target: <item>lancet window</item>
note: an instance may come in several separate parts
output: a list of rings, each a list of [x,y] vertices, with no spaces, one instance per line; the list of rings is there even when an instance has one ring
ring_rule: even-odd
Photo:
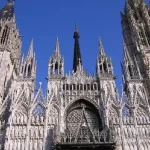
[[[31,67],[32,66],[28,65],[28,71],[27,76],[30,77],[31,75]]]
[[[55,66],[55,74],[58,74],[58,63],[56,63]]]
[[[95,134],[96,136],[102,130],[102,126],[100,117],[98,112],[96,108],[90,103],[84,100],[80,100],[71,105],[67,112],[66,123],[67,128],[66,132],[71,135],[72,135],[72,139],[71,142],[82,142],[82,143],[86,142],[88,143],[93,141],[94,139],[93,135]]]
[[[5,44],[6,41],[7,43],[8,36],[9,32],[8,34],[9,30],[8,26],[5,26],[5,27],[2,34],[1,39],[1,44]]]

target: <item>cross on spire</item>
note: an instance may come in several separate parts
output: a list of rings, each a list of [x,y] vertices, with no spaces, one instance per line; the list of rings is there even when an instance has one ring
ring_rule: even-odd
[[[77,23],[75,21],[75,31],[78,32]]]

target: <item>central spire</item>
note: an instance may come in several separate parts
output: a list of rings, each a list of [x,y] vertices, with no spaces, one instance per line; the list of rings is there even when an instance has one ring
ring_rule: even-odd
[[[78,71],[77,70],[78,65],[81,63],[82,66],[81,52],[80,54],[80,52],[79,37],[80,37],[79,34],[76,23],[75,26],[74,36],[73,36],[75,40],[74,47],[74,53],[73,68],[74,72]]]

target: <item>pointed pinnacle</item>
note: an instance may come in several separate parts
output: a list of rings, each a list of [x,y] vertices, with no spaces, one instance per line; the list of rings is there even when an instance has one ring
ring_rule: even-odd
[[[28,57],[34,57],[33,48],[34,40],[32,38],[28,52]]]
[[[56,41],[56,42],[54,54],[56,56],[60,56],[60,53],[59,40],[57,36]]]
[[[105,53],[103,45],[100,37],[99,38],[99,52],[100,56],[105,56]]]

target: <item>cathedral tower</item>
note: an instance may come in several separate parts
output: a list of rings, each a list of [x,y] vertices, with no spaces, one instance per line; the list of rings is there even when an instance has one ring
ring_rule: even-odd
[[[108,114],[111,113],[112,109],[114,109],[113,106],[118,107],[118,93],[115,82],[116,76],[114,76],[114,74],[112,62],[111,58],[106,55],[101,39],[99,37],[99,53],[97,57],[96,68],[97,75],[100,88],[99,89],[101,93],[101,103],[103,107],[104,122],[105,126],[109,127],[111,125],[110,122],[113,118],[110,117],[114,117],[119,118],[116,116],[112,116]]]
[[[124,42],[123,43],[125,51],[126,51],[124,57],[126,57],[126,61],[128,62],[128,68],[130,76],[133,79],[140,78],[143,85],[142,85],[145,90],[147,96],[149,97],[150,95],[150,78],[149,71],[150,65],[149,61],[150,57],[149,53],[150,45],[150,38],[149,34],[150,30],[149,21],[150,23],[149,8],[147,4],[146,4],[144,0],[138,1],[140,0],[128,0],[125,5],[125,14],[121,13],[122,21],[122,25]],[[126,76],[125,74],[124,77],[125,81],[127,84]]]
[[[11,81],[12,76],[15,69],[16,74],[17,73],[19,73],[19,68],[21,49],[21,42],[19,32],[16,25],[14,10],[14,2],[10,2],[8,1],[4,7],[4,8],[0,10],[0,77],[1,75],[0,82],[0,104],[2,104],[2,102],[5,98],[5,92],[7,93],[10,87]]]
[[[125,4],[125,8],[124,13],[121,13],[122,20],[123,40],[123,49],[124,47],[123,56],[122,66],[123,78],[123,93],[122,102],[125,107],[123,110],[123,127],[122,131],[123,139],[123,145],[124,149],[132,149],[132,147],[139,150],[144,149],[148,150],[150,147],[148,134],[143,132],[142,136],[141,132],[143,128],[143,131],[148,131],[150,119],[150,115],[149,99],[150,95],[149,88],[150,90],[149,69],[149,62],[150,54],[149,56],[150,44],[149,36],[150,34],[149,25],[150,19],[149,8],[144,0],[127,0]],[[135,138],[132,134],[132,141],[129,137],[130,127],[136,134]],[[130,123],[127,123],[127,116],[132,120]],[[145,141],[144,137],[147,137]],[[125,131],[128,130],[128,132]]]

